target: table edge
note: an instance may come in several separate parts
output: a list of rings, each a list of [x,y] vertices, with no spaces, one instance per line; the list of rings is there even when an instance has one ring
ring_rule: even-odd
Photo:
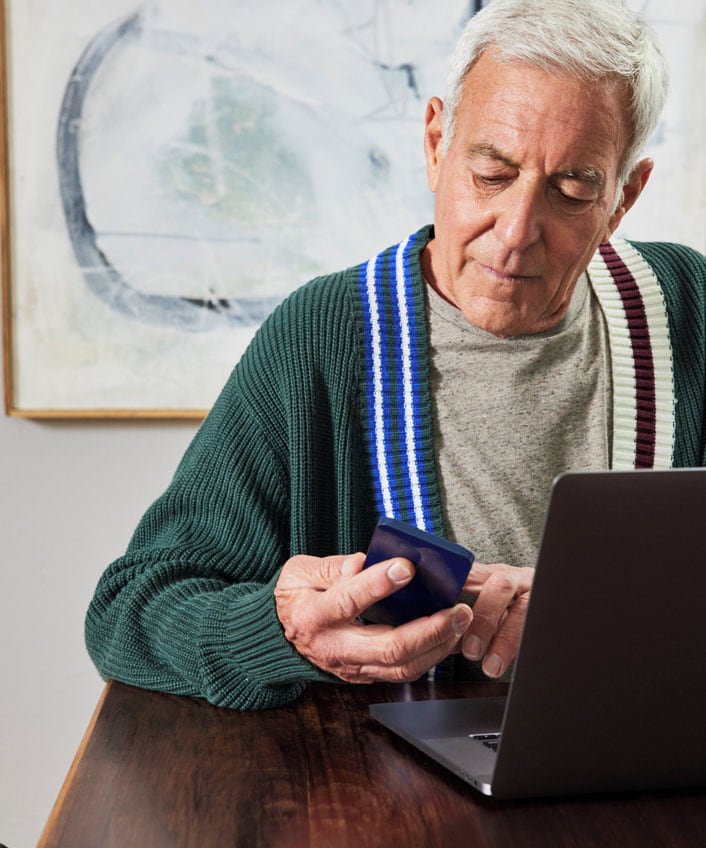
[[[66,797],[70,789],[92,735],[108,694],[112,687],[114,681],[108,680],[95,707],[77,750],[54,803],[36,848],[47,848],[50,844],[48,840],[53,838],[56,822],[61,812]]]

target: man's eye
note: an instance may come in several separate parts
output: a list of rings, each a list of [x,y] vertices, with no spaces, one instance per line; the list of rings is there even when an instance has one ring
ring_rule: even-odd
[[[563,192],[559,192],[561,199],[565,202],[572,205],[581,205],[593,202],[588,199],[575,197],[570,195],[568,195]]]
[[[487,175],[477,174],[475,178],[477,183],[481,186],[491,188],[496,188],[501,187],[511,181],[511,177],[507,175]]]
[[[555,190],[556,194],[562,203],[567,206],[581,208],[593,203],[596,201],[596,197],[592,196],[578,196],[574,194],[569,194],[556,185]]]

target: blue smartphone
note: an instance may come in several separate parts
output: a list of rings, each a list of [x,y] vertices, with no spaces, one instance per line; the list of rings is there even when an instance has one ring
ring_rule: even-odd
[[[463,546],[395,519],[384,517],[379,520],[368,547],[364,568],[379,562],[398,557],[409,559],[415,566],[417,572],[410,583],[368,608],[361,616],[365,621],[396,626],[422,616],[427,616],[439,610],[453,606],[457,601],[474,559],[474,554]]]

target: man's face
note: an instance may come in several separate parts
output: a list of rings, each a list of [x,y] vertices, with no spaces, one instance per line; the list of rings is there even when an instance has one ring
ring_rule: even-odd
[[[556,326],[565,314],[576,283],[600,243],[607,240],[644,185],[653,164],[644,159],[626,185],[619,206],[615,209],[619,162],[629,140],[624,118],[625,92],[619,84],[588,82],[566,76],[557,76],[524,64],[501,64],[486,51],[468,73],[458,110],[454,135],[446,155],[441,155],[441,102],[434,97],[427,108],[425,146],[429,186],[436,195],[435,234],[422,259],[427,280],[474,325],[502,338],[540,332]]]

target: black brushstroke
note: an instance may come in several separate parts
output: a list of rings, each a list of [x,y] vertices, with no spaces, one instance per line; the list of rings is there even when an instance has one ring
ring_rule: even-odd
[[[141,31],[141,15],[138,13],[103,29],[89,44],[73,69],[63,97],[57,129],[56,152],[61,200],[73,251],[90,290],[116,311],[145,322],[179,326],[184,329],[196,330],[212,328],[212,321],[204,320],[205,314],[216,315],[240,327],[258,325],[282,298],[273,296],[253,299],[196,298],[148,294],[139,291],[129,284],[97,244],[97,234],[87,214],[80,168],[80,148],[79,137],[84,103],[92,81],[103,60],[122,39],[137,36]]]

